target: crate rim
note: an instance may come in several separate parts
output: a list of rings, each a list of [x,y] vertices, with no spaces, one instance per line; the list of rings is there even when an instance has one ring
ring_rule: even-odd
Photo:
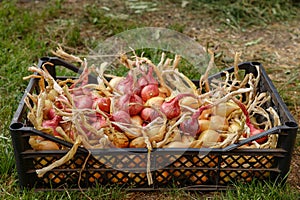
[[[39,135],[46,138],[59,143],[68,147],[72,147],[72,144],[37,130],[33,127],[29,127],[20,121],[20,117],[23,113],[25,104],[24,100],[27,95],[27,93],[32,91],[37,79],[30,79],[29,83],[14,115],[9,127],[12,136],[15,154],[17,162],[17,166],[18,174],[26,173],[22,169],[23,157],[31,154],[27,151],[20,151],[20,147],[16,146],[15,138],[22,136],[23,131],[27,134]],[[207,153],[223,155],[236,155],[241,154],[245,155],[251,153],[251,154],[260,153],[265,156],[269,153],[273,156],[279,158],[281,163],[277,160],[278,164],[277,168],[280,173],[281,178],[285,179],[285,176],[288,172],[290,165],[291,154],[293,149],[293,143],[289,146],[284,146],[284,148],[264,149],[239,149],[237,148],[243,144],[238,143],[228,146],[227,148],[213,149],[194,149],[190,148],[184,149],[186,153],[197,153],[201,155],[201,153]],[[266,83],[269,87],[267,88],[272,91],[276,101],[276,105],[284,111],[284,117],[285,119],[283,125],[275,127],[255,136],[246,139],[242,141],[245,144],[266,135],[273,134],[279,134],[279,133],[287,135],[290,130],[290,133],[297,134],[298,125],[277,91],[262,65],[258,62],[244,62],[239,64],[239,68],[245,68],[248,66],[258,66],[264,76]],[[72,70],[78,70],[78,68],[62,60],[55,57],[44,57],[39,60],[39,65],[40,65],[46,62],[52,62],[56,65],[62,65]],[[215,191],[220,189],[212,189],[213,187],[218,188],[222,188],[222,185],[199,185],[183,187],[181,188],[188,188],[198,190],[206,189],[210,188]],[[182,152],[183,148],[169,149],[164,149],[154,149],[153,153],[163,154],[166,153]],[[111,152],[118,153],[127,149],[115,149],[111,148],[103,151],[104,152]],[[133,188],[133,190],[139,190],[143,191],[150,190],[158,190],[161,188],[154,188],[150,187],[148,188]],[[219,75],[221,76],[224,71],[232,71],[234,67],[230,67],[210,77],[211,78]],[[78,154],[85,154],[89,151],[82,147],[78,147]],[[26,181],[24,177],[20,177],[20,184],[22,188],[24,188]],[[138,153],[147,153],[147,149],[133,149]],[[51,153],[57,153],[58,151],[50,152],[46,155],[51,155]],[[288,141],[292,141],[292,137],[287,137]],[[36,152],[37,154],[43,152]]]

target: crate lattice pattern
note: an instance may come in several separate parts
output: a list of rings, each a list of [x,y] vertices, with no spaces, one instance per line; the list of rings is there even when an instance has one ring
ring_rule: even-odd
[[[146,173],[147,165],[147,154],[129,154],[118,155],[91,155],[86,162],[84,170],[82,167],[87,157],[82,154],[78,154],[72,159],[63,165],[48,172],[41,178],[37,180],[39,186],[46,187],[58,187],[65,185],[70,188],[77,188],[79,183],[82,188],[92,187],[96,184],[116,184],[139,187],[156,187],[162,188],[174,186],[183,187],[197,185],[225,185],[234,180],[237,180],[246,182],[251,181],[254,177],[258,179],[265,179],[269,177],[274,163],[274,156],[238,155],[206,154],[208,155],[191,154],[151,155],[151,172],[154,184],[149,186]],[[58,156],[42,156],[38,155],[28,159],[33,159],[33,169],[40,169],[49,165],[64,155]],[[27,173],[35,173],[35,170],[31,170]]]

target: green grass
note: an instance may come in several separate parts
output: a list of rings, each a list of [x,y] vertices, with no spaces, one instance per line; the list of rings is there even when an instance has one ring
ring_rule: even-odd
[[[294,3],[290,0],[286,1],[282,0],[262,1],[258,0],[244,0],[240,1],[228,0],[194,0],[187,6],[192,10],[198,11],[203,9],[210,13],[216,23],[222,24],[227,28],[240,31],[252,26],[264,26],[275,21],[280,21],[287,20],[293,18],[297,16],[297,11],[299,7],[299,3]],[[182,1],[175,0],[170,0],[180,4]]]
[[[43,199],[47,200],[58,199],[64,200],[62,199],[81,199],[86,200],[84,199],[103,200],[109,200],[111,199],[116,200],[125,199],[123,198],[127,196],[126,195],[125,191],[120,188],[116,187],[95,187],[95,188],[80,192],[81,191],[71,191],[67,189],[63,191],[58,192],[52,191],[46,191],[48,192],[42,191],[26,190],[22,191],[22,192],[16,189],[12,188],[6,188],[2,187],[2,192],[1,190],[0,197],[3,199],[9,200],[20,199],[28,200],[35,199]],[[12,183],[13,187],[17,187],[15,183]]]
[[[273,199],[288,200],[292,199],[294,200],[298,199],[300,193],[293,190],[288,186],[287,185],[283,186],[277,183],[272,183],[265,181],[253,181],[253,182],[245,184],[234,184],[236,190],[230,190],[225,193],[221,193],[221,199],[232,200],[256,199]]]
[[[20,191],[13,153],[13,149],[9,132],[10,122],[27,85],[29,81],[23,81],[22,77],[30,74],[26,68],[37,62],[40,57],[51,55],[50,51],[56,48],[59,43],[74,54],[84,55],[101,40],[113,35],[132,28],[143,26],[143,23],[132,20],[116,19],[106,15],[104,11],[92,4],[82,6],[84,11],[76,16],[72,12],[72,8],[60,0],[48,2],[46,6],[28,8],[22,7],[14,1],[0,1],[0,8],[0,122],[0,199],[88,199],[85,195],[80,192],[68,191],[68,189],[62,192],[48,192]],[[224,0],[221,7],[217,1],[201,0],[188,5],[190,10],[195,10],[199,8],[206,8],[217,20],[217,14],[222,16],[217,21],[234,30],[243,29],[252,24],[259,25],[264,25],[275,20],[285,20],[293,18],[295,14],[294,7],[284,1],[271,1],[275,4],[261,3],[254,1],[250,7],[248,1],[235,2],[232,6],[225,5],[229,2]],[[247,185],[236,185],[236,191],[230,191],[211,197],[217,199],[221,198],[228,199],[254,199],[294,199],[300,195],[296,190],[289,187],[278,187],[271,184],[254,183]],[[124,199],[128,194],[119,188],[105,188],[99,187],[92,190],[86,191],[86,195],[94,199]],[[201,198],[203,194],[197,194],[176,190],[164,194],[172,199],[195,197]],[[183,62],[182,67],[191,78],[196,74],[190,67],[188,63]],[[187,27],[180,24],[174,23],[168,27],[181,32]],[[90,34],[83,35],[83,30],[90,29]],[[146,50],[145,55],[153,56],[152,51]],[[150,58],[157,62],[160,57],[154,57]],[[261,20],[250,19],[256,16]],[[288,95],[285,99],[289,99]]]
[[[87,5],[84,10],[86,13],[85,19],[90,23],[94,25],[98,30],[98,31],[102,32],[103,36],[108,37],[122,32],[130,29],[137,28],[138,24],[139,23],[130,20],[120,19],[107,15],[105,15],[105,10],[100,8],[97,5],[93,4],[91,5]]]

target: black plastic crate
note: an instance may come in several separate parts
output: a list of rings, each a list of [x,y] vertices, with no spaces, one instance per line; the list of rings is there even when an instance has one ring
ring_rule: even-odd
[[[38,190],[62,190],[67,187],[71,189],[88,188],[98,185],[118,184],[131,190],[143,191],[169,189],[175,186],[188,190],[197,190],[210,191],[227,189],[232,181],[250,181],[256,179],[275,181],[277,178],[285,180],[289,171],[292,153],[297,132],[298,126],[270,80],[261,64],[256,62],[240,63],[239,68],[247,73],[257,73],[255,66],[259,66],[261,77],[258,90],[262,92],[268,92],[271,96],[271,106],[278,112],[282,125],[273,128],[253,137],[246,139],[239,143],[233,144],[222,149],[209,149],[205,148],[197,149],[154,149],[150,155],[150,167],[153,180],[153,184],[149,186],[146,173],[148,149],[94,149],[90,157],[86,149],[79,147],[75,157],[63,165],[48,172],[41,178],[37,177],[36,170],[46,166],[59,159],[66,154],[67,150],[36,151],[32,149],[28,142],[30,135],[38,135],[67,147],[72,147],[72,144],[32,128],[26,117],[27,111],[24,99],[28,93],[38,90],[37,79],[31,79],[11,123],[10,127],[19,181],[21,188],[34,188]],[[277,147],[272,149],[239,149],[238,147],[268,134],[278,134]],[[45,57],[40,59],[38,65],[41,66],[47,62],[53,63],[53,66],[47,68],[53,77],[63,79],[67,77],[56,77],[56,67],[64,67],[76,72],[81,72],[78,68],[60,59],[53,57]],[[224,76],[224,71],[210,77],[210,80]],[[233,66],[225,70],[233,73]],[[81,168],[87,158],[85,169]],[[90,76],[90,81],[95,81],[94,77]],[[171,163],[165,166],[165,162]]]

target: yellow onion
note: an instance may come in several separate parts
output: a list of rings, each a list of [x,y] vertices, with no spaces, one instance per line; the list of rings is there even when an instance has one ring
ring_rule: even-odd
[[[206,130],[201,133],[198,139],[198,141],[204,142],[202,143],[202,147],[209,147],[214,145],[218,142],[220,135],[219,137],[219,133],[214,130],[209,130],[211,129],[207,130]]]
[[[182,135],[181,140],[181,142],[190,144],[191,142],[195,140],[193,136],[189,135]]]
[[[199,117],[200,120],[205,119],[209,119],[212,114],[212,109],[205,109],[207,110],[203,110]]]
[[[131,119],[131,123],[135,125],[140,126],[143,124],[143,120],[140,115],[135,115],[130,117]]]
[[[147,146],[145,142],[145,138],[143,137],[138,137],[134,139],[130,142],[129,147],[132,148],[146,148]]]
[[[236,121],[232,121],[231,123],[230,121],[230,124],[228,128],[228,133],[235,133],[241,131],[243,129],[241,125],[237,122]]]
[[[209,120],[210,122],[209,129],[214,130],[224,130],[222,131],[228,130],[228,122],[226,118],[218,115],[213,115],[215,116],[211,116]]]
[[[120,81],[124,79],[124,77],[116,77],[112,78],[109,82],[109,84],[112,88],[116,88],[116,87],[119,83]],[[111,91],[111,88],[109,88],[107,89]]]
[[[124,133],[128,138],[129,139],[131,140],[141,136],[142,134],[141,130],[137,128],[131,128],[130,131],[124,131]]]
[[[162,147],[165,148],[187,148],[189,147],[191,142],[190,143],[184,142],[186,143],[179,141],[174,141],[169,143],[166,145]]]
[[[199,119],[198,121],[200,129],[199,131],[200,133],[204,131],[209,129],[212,130],[221,130],[223,131],[228,130],[228,122],[226,118],[221,116],[215,115],[216,116],[212,116],[208,119]]]
[[[37,136],[31,136],[29,140],[29,143],[33,149],[38,151],[43,150],[59,150],[59,146],[58,144],[54,142],[49,140],[45,140],[44,138]]]
[[[195,140],[191,142],[190,147],[191,148],[201,148],[203,145],[203,141],[201,140]]]
[[[213,107],[212,112],[216,115],[222,116],[225,117],[229,116],[233,111],[239,109],[239,106],[233,102],[229,102],[231,101],[227,102],[226,102],[218,104],[217,106]]]
[[[165,135],[166,127],[164,124],[160,123],[155,123],[151,124],[152,123],[148,124],[146,129],[144,129],[147,135],[148,136],[151,143],[154,141],[157,142],[159,142],[163,140]]]
[[[128,147],[129,143],[129,140],[125,134],[121,132],[115,131],[116,132],[112,134],[112,143],[113,143],[115,147],[120,148],[124,148]]]
[[[199,131],[200,133],[204,131],[209,129],[210,127],[210,120],[202,119],[198,120],[198,121],[200,129]]]
[[[165,99],[163,97],[157,96],[155,97],[153,97],[147,100],[145,104],[145,106],[157,107],[158,108],[161,106]]]
[[[158,88],[159,90],[159,95],[158,96],[165,98],[170,96],[171,93],[170,92],[166,87],[160,87]]]
[[[198,109],[200,106],[199,101],[193,97],[187,97],[183,98],[180,102],[181,105],[187,106],[194,109]]]

